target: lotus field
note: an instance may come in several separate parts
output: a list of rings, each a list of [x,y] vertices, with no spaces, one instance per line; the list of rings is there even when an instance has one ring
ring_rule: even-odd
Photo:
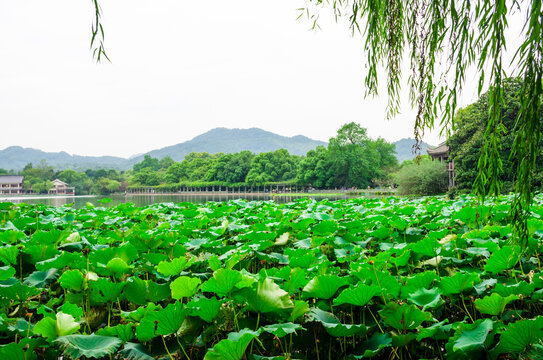
[[[335,201],[303,199],[288,203],[234,201],[204,204],[157,204],[139,209],[128,203],[109,208],[89,204],[83,209],[0,203],[0,359],[235,359],[386,359],[541,358],[543,354],[543,275],[540,262],[543,208],[538,197],[529,223],[531,238],[526,249],[515,245],[508,215],[511,198],[503,197],[482,206],[469,197],[450,201],[440,196],[418,199],[356,199]]]

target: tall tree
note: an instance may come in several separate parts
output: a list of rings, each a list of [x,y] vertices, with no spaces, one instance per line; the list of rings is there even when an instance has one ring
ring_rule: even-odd
[[[471,190],[477,176],[477,166],[479,157],[484,145],[484,136],[489,120],[489,94],[485,92],[478,101],[457,112],[455,119],[457,127],[448,140],[451,152],[450,157],[455,161],[455,179],[458,188]],[[511,155],[514,147],[515,136],[514,129],[520,107],[519,93],[522,83],[517,79],[507,79],[504,83],[504,101],[501,120],[503,134],[501,140],[500,156],[503,168],[510,169],[499,174],[502,185],[502,190],[508,192],[514,190],[514,185],[517,163]],[[536,175],[533,186],[540,188],[541,184],[541,170],[543,166],[543,157],[538,157],[536,167]],[[540,140],[540,149],[543,148],[543,141]]]
[[[367,130],[356,123],[352,122],[342,126],[338,131],[337,136],[330,139],[328,148],[329,152],[330,165],[332,172],[332,177],[328,182],[328,186],[343,187],[364,187],[371,186],[374,180],[384,177],[386,172],[386,168],[397,165],[397,161],[394,155],[394,145],[386,143],[383,139],[371,140],[367,135]]]

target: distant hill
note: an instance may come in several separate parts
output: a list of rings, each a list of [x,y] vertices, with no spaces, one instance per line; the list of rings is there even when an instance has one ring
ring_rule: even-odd
[[[272,151],[285,148],[292,154],[303,155],[320,145],[328,145],[324,142],[315,140],[302,136],[286,137],[257,128],[239,129],[215,128],[188,141],[148,152],[132,156],[128,159],[111,156],[103,156],[99,157],[71,155],[65,152],[46,152],[36,149],[13,146],[0,151],[0,168],[7,169],[20,170],[28,163],[39,164],[43,158],[56,169],[74,169],[81,170],[89,168],[112,168],[120,170],[132,168],[133,164],[141,161],[146,154],[160,159],[168,155],[176,161],[181,161],[189,152],[232,153],[247,150],[256,153]]]
[[[395,142],[394,143],[396,147],[396,151],[397,155],[396,156],[399,162],[400,163],[406,160],[412,159],[419,155],[419,153],[413,153],[413,147],[417,140],[410,138],[404,138],[400,140]],[[426,147],[429,145],[422,141],[421,146],[420,155],[424,155],[427,154]]]
[[[65,152],[45,152],[40,150],[29,148],[24,148],[17,146],[12,146],[0,151],[0,168],[6,169],[21,170],[27,163],[31,163],[35,166],[39,164],[42,159],[46,160],[48,165],[52,166],[56,169],[75,169],[82,170],[90,168],[109,168],[122,169],[127,160],[121,157],[105,156],[98,157],[71,155]]]
[[[288,150],[291,154],[300,155],[305,155],[309,150],[314,149],[320,145],[326,146],[327,143],[311,139],[301,135],[290,137],[283,136],[257,128],[243,129],[230,129],[221,127],[213,129],[188,141],[175,145],[152,151],[130,159],[131,163],[136,163],[141,161],[146,154],[156,158],[162,158],[168,155],[176,161],[180,161],[187,155],[192,152],[225,153],[234,153],[246,150],[256,153],[267,152],[277,150],[283,148]]]

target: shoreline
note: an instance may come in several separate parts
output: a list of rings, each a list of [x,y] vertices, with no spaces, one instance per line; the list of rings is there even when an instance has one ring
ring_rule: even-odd
[[[61,199],[82,198],[93,198],[101,196],[102,195],[41,195],[43,196],[37,195],[18,195],[14,196],[0,197],[0,201],[19,200],[28,200],[51,199]]]

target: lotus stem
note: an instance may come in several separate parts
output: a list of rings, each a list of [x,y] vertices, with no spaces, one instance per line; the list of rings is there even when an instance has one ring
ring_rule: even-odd
[[[168,355],[171,360],[174,360],[168,349],[165,341],[164,336],[161,336],[164,346],[165,349]]]

